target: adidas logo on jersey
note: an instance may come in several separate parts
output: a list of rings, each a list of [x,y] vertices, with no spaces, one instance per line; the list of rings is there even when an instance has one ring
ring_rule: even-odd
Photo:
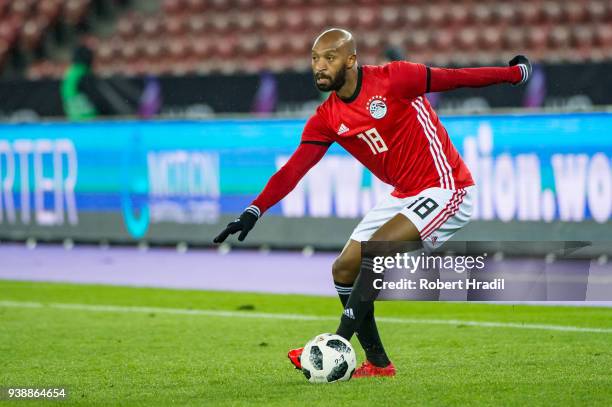
[[[354,313],[352,308],[348,308],[343,311],[343,313],[344,315],[351,319],[355,319]]]
[[[349,131],[349,128],[343,123],[342,123],[339,128],[337,132],[338,135],[341,135]]]

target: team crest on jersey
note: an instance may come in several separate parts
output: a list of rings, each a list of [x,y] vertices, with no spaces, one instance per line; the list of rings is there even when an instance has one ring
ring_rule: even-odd
[[[371,115],[375,119],[381,119],[386,115],[387,111],[386,98],[378,95],[372,97],[368,100],[367,107]]]

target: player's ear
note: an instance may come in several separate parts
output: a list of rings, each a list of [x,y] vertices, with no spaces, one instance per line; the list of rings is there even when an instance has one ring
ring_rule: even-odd
[[[352,69],[356,62],[356,55],[354,54],[350,55],[349,55],[347,59],[346,69],[348,70]]]

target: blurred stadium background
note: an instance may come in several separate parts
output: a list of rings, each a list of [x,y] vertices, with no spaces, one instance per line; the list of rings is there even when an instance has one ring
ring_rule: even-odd
[[[501,86],[428,95],[476,177],[480,189],[474,222],[457,238],[467,240],[558,240],[611,241],[612,182],[610,126],[612,122],[612,3],[602,0],[546,1],[248,0],[0,0],[0,235],[3,242],[26,242],[30,249],[40,242],[63,243],[68,250],[82,243],[101,245],[137,245],[143,252],[156,245],[177,246],[180,253],[192,247],[211,248],[212,237],[256,196],[267,180],[295,148],[305,119],[325,97],[314,88],[309,67],[309,48],[315,35],[328,26],[344,26],[356,34],[360,63],[373,64],[403,58],[436,66],[473,66],[506,63],[514,54],[527,54],[535,64],[533,77],[526,87]],[[340,250],[355,223],[388,189],[336,146],[285,201],[271,209],[241,247],[263,251],[286,249],[307,253]],[[85,48],[90,50],[94,69],[84,75],[78,89],[94,107],[84,116],[67,114],[66,92],[75,55]],[[607,264],[607,250],[590,253],[602,264]],[[224,244],[219,253],[227,253],[231,247]]]

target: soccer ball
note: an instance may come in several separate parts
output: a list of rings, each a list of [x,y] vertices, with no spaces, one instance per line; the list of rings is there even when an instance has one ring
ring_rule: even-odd
[[[350,379],[354,372],[356,367],[356,354],[349,341],[338,335],[327,333],[318,335],[306,344],[301,356],[302,372],[310,383],[330,383],[338,381],[345,381]]]

